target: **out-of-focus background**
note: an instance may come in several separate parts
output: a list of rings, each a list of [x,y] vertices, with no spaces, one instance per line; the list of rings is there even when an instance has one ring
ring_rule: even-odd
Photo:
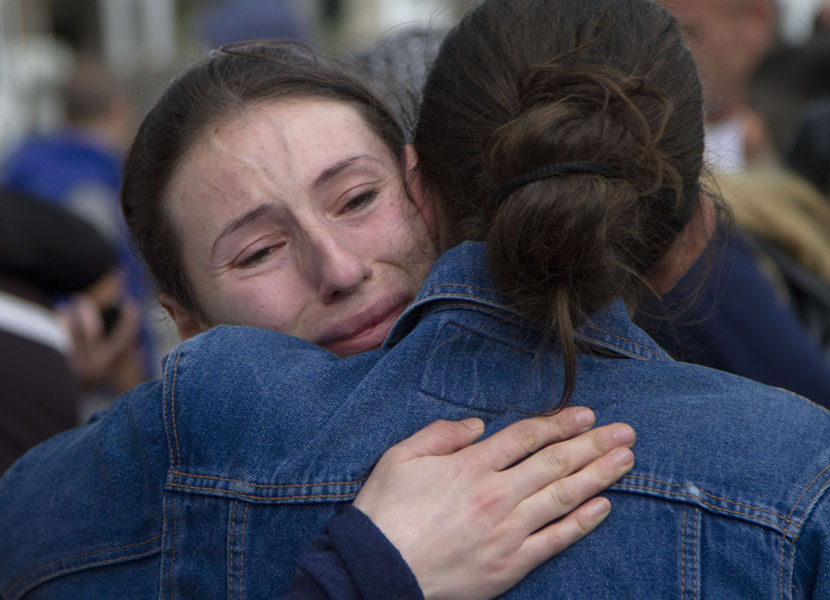
[[[49,130],[60,125],[64,117],[61,106],[60,89],[70,76],[77,61],[100,60],[133,95],[139,112],[151,103],[170,76],[183,66],[195,60],[205,48],[243,39],[271,37],[299,39],[318,49],[337,54],[367,43],[400,24],[414,21],[451,22],[470,1],[466,0],[0,0],[0,159],[17,142],[33,130]]]

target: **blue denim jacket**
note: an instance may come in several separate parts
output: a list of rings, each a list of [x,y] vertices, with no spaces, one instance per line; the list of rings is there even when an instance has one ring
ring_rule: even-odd
[[[245,327],[219,327],[180,345],[167,359],[162,381],[136,388],[96,422],[51,440],[20,460],[0,482],[0,593],[11,600],[31,590],[29,598],[269,598],[285,591],[301,550],[343,503],[351,501],[382,451],[437,418],[482,417],[490,433],[525,416],[549,410],[560,396],[563,367],[555,353],[538,353],[539,339],[505,302],[488,280],[483,245],[469,242],[443,255],[413,304],[398,322],[381,350],[342,360],[303,340]],[[541,567],[505,595],[510,598],[682,598],[687,599],[830,598],[830,416],[826,410],[792,394],[717,371],[673,361],[632,322],[619,301],[584,326],[582,336],[594,349],[581,355],[573,403],[593,407],[600,423],[627,421],[637,430],[636,465],[608,494],[614,510],[597,531]]]

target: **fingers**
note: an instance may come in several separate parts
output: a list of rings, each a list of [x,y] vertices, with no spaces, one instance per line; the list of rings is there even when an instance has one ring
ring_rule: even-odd
[[[634,456],[629,448],[619,447],[604,455],[570,476],[555,481],[524,500],[516,507],[515,516],[518,520],[518,527],[523,527],[525,531],[531,532],[564,515],[590,498],[601,492],[620,478],[632,468],[634,463]],[[564,519],[572,518],[571,514]]]
[[[553,556],[561,552],[593,531],[610,514],[611,504],[607,499],[602,497],[596,497],[585,503],[557,522],[547,526],[528,537],[516,553],[522,572],[516,574],[520,578]]]
[[[628,425],[621,423],[615,423],[588,431],[568,440],[550,445],[503,473],[510,477],[513,490],[522,497],[526,497],[538,490],[560,478],[567,476],[616,448],[633,446],[636,438],[634,430]]]
[[[568,407],[555,415],[548,417],[538,417],[526,419],[515,423],[498,432],[469,450],[482,453],[485,463],[492,469],[498,471],[507,468],[528,455],[552,443],[569,438],[592,427],[596,418],[590,409],[582,407]]]
[[[403,462],[410,459],[423,456],[437,456],[450,454],[468,446],[481,436],[484,431],[484,425],[480,418],[469,418],[461,421],[452,421],[440,420],[432,423],[423,429],[389,449],[384,456],[392,456],[396,462]]]

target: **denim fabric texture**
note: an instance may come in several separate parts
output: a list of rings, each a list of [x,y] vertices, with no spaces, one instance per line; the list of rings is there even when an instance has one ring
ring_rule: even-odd
[[[416,299],[380,350],[343,360],[297,338],[245,327],[219,327],[178,346],[166,360],[163,381],[136,388],[96,421],[52,439],[29,453],[0,480],[0,592],[4,598],[266,598],[285,593],[302,548],[323,528],[340,504],[351,500],[384,450],[437,418],[482,417],[489,434],[523,417],[548,411],[560,397],[563,367],[556,353],[539,352],[539,339],[494,290],[485,267],[485,247],[468,242],[442,255]],[[631,321],[621,300],[595,316],[581,333],[592,349],[580,355],[574,403],[592,407],[601,423],[626,421],[637,430],[636,467],[607,493],[614,510],[597,531],[542,566],[504,596],[510,598],[830,599],[830,413],[794,394],[702,367],[674,361]]]

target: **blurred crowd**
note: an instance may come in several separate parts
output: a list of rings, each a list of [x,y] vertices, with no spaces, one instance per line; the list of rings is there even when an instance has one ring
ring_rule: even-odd
[[[703,76],[707,118],[707,192],[724,200],[722,229],[711,249],[670,294],[641,305],[637,321],[676,357],[789,389],[830,408],[830,2],[816,7],[812,35],[797,44],[783,41],[777,0],[658,0],[681,20]],[[87,49],[74,57],[72,73],[61,83],[61,126],[29,134],[0,156],[0,472],[29,447],[80,422],[94,408],[104,407],[120,394],[158,374],[160,358],[169,347],[169,330],[160,325],[153,289],[128,241],[119,207],[120,164],[140,112],[130,85],[112,74],[102,58]],[[419,87],[441,36],[440,26],[399,27],[383,35],[372,51],[343,56],[381,91],[408,127],[415,120]],[[289,2],[252,0],[215,3],[198,18],[197,31],[205,48],[252,38],[294,39],[315,46],[317,38]]]

